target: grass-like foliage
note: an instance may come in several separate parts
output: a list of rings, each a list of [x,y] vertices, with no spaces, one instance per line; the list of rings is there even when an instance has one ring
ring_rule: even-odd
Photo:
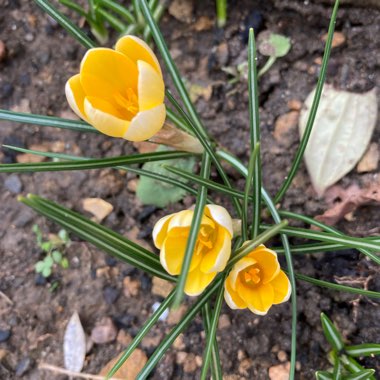
[[[197,315],[202,315],[206,336],[201,379],[206,379],[211,372],[213,379],[223,379],[216,337],[218,321],[224,297],[229,306],[248,309],[263,315],[271,305],[291,299],[292,322],[290,379],[294,379],[297,354],[297,302],[296,279],[336,291],[349,292],[380,299],[380,293],[313,278],[294,271],[293,260],[297,260],[297,255],[335,251],[348,248],[356,249],[379,265],[380,237],[354,238],[304,215],[299,215],[282,209],[281,202],[297,172],[312,129],[326,75],[326,71],[338,9],[338,0],[332,12],[326,45],[314,100],[305,132],[287,177],[273,200],[262,184],[261,175],[259,105],[256,62],[256,47],[253,29],[249,33],[248,59],[248,79],[249,103],[247,114],[250,137],[250,159],[247,167],[230,153],[219,148],[199,116],[157,24],[158,19],[162,12],[158,1],[135,0],[129,9],[112,0],[88,1],[90,8],[86,10],[70,0],[60,2],[85,17],[98,41],[108,35],[107,28],[111,27],[121,33],[134,33],[153,38],[178,96],[174,96],[170,90],[162,91],[168,105],[166,115],[173,124],[199,141],[203,154],[171,150],[127,156],[96,159],[65,154],[33,151],[10,146],[6,148],[48,157],[53,160],[41,163],[0,165],[0,172],[27,172],[94,169],[108,167],[132,172],[147,178],[177,187],[195,196],[195,208],[167,216],[156,225],[154,232],[154,242],[161,251],[160,257],[113,231],[47,199],[34,195],[19,198],[21,202],[60,225],[66,230],[117,258],[151,274],[175,283],[176,287],[160,306],[147,320],[108,376],[114,375],[168,307],[177,307],[183,301],[184,293],[198,296],[182,319],[165,337],[153,353],[137,378],[141,380],[147,378],[156,365],[173,343]],[[318,371],[317,379],[373,379],[373,371],[362,368],[355,358],[379,353],[379,345],[365,344],[347,347],[336,328],[323,313],[322,324],[327,339],[332,347],[331,360],[333,371]],[[87,103],[86,116],[82,108],[76,110],[86,122],[0,110],[0,119],[17,122],[68,129],[85,133],[98,133],[105,126],[99,125],[96,113],[90,113]],[[42,9],[55,19],[84,46],[89,49],[98,45],[46,0],[34,0]],[[238,191],[225,169],[225,164],[234,167],[246,181],[245,191]],[[199,162],[200,174],[172,164],[174,160],[191,157]],[[258,305],[243,296],[248,286],[255,292],[270,298],[267,305]],[[230,199],[234,209],[228,211],[213,203],[215,192]],[[202,255],[211,244],[217,257],[214,262],[196,262],[197,255]],[[182,263],[173,264],[174,258],[161,247],[166,244],[166,250],[181,247],[183,255]],[[121,101],[131,113],[136,105],[135,94],[130,91]],[[172,225],[178,226],[186,225],[186,233],[171,246],[168,241],[176,232]],[[226,20],[226,1],[216,1],[220,27]],[[273,237],[278,235],[282,245],[269,249],[264,246]],[[286,257],[287,269],[280,270],[275,251]],[[303,221],[307,226],[318,226],[319,230],[291,226],[291,220]],[[108,118],[118,129],[114,136],[123,137],[125,126]],[[162,85],[159,70],[149,72],[158,87]],[[216,169],[223,183],[218,183],[210,179],[211,168]],[[291,237],[303,238],[304,243],[296,245],[288,243]],[[158,172],[148,162],[162,162]],[[70,90],[74,95],[76,83],[73,76]],[[268,276],[268,282],[260,286],[261,276]],[[270,217],[265,223],[262,219],[265,210]],[[246,282],[242,285],[237,282],[238,276]],[[123,40],[128,45],[135,40]],[[127,120],[131,127],[135,119]],[[241,222],[232,221],[231,215]],[[163,106],[161,97],[157,102]],[[218,236],[213,241],[209,236]],[[142,168],[135,164],[145,164]]]

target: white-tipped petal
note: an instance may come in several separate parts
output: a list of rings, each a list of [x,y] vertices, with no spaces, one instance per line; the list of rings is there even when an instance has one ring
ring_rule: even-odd
[[[101,132],[107,135],[114,137],[123,137],[130,123],[129,121],[118,118],[112,114],[114,114],[112,105],[102,99],[86,97],[84,104],[84,109],[89,123]]]
[[[233,230],[232,219],[230,215],[227,210],[223,207],[222,206],[214,205],[209,204],[205,206],[206,211],[206,215],[207,215],[207,211],[213,220],[214,220],[220,225],[226,229],[230,234],[232,238],[233,234]]]
[[[225,287],[224,296],[225,301],[230,308],[236,310],[236,309],[240,309],[234,302],[230,294],[226,288]]]
[[[78,74],[69,79],[66,83],[65,88],[65,92],[67,100],[71,108],[75,113],[79,117],[87,121],[87,117],[86,117],[84,109],[84,100],[86,96],[80,81],[80,75]]]
[[[158,106],[146,111],[140,112],[133,118],[130,124],[123,137],[128,140],[133,141],[143,141],[148,139],[157,133],[162,127],[165,121],[166,115],[166,109],[164,103]]]
[[[201,269],[204,273],[217,272],[221,272],[225,267],[230,257],[231,253],[231,237],[228,232],[228,231],[224,229],[220,229],[217,235],[216,240],[212,249],[204,255],[204,257],[201,263]]]
[[[152,50],[144,41],[139,38],[131,35],[127,35],[120,38],[116,43],[115,50],[120,52],[128,57],[137,64],[137,60],[142,60],[152,65],[159,75],[162,77],[160,66],[156,56]]]
[[[161,104],[163,104],[165,95],[165,88],[164,83],[162,78],[152,66],[148,63],[140,60],[137,62],[139,75],[138,78],[138,100],[139,108],[140,112],[151,109]]]
[[[161,249],[162,246],[166,235],[167,234],[168,226],[170,220],[173,216],[173,214],[164,217],[157,221],[152,232],[154,244],[155,244],[156,248]]]

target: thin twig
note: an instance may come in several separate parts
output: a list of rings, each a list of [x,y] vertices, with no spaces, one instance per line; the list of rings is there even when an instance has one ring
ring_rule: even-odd
[[[38,367],[40,369],[51,371],[69,376],[77,377],[90,380],[103,380],[107,377],[97,375],[82,373],[75,372],[56,366],[45,363],[40,363]],[[122,380],[124,379],[112,377],[110,380]]]

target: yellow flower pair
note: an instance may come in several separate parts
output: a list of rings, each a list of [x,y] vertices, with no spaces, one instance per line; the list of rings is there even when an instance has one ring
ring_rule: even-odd
[[[66,96],[70,106],[76,114],[104,134],[114,137],[120,137],[132,141],[141,141],[149,139],[161,129],[165,121],[166,113],[164,102],[165,88],[159,62],[150,47],[142,40],[134,36],[124,36],[118,40],[114,50],[106,48],[95,48],[88,50],[81,62],[80,73],[70,78],[66,84]]]
[[[225,282],[225,290],[224,297],[227,304],[233,309],[242,309],[249,308],[254,314],[265,315],[273,304],[278,304],[288,300],[291,293],[291,288],[288,278],[280,268],[276,253],[262,244],[234,265]],[[220,206],[212,205],[206,205],[202,220],[185,287],[185,293],[191,296],[199,295],[210,284],[217,274],[225,269],[231,254],[231,242],[233,237],[232,220],[227,210]],[[194,212],[190,210],[185,210],[164,217],[157,222],[153,231],[153,237],[155,245],[160,251],[160,261],[165,270],[172,275],[177,275],[181,272],[187,241]]]

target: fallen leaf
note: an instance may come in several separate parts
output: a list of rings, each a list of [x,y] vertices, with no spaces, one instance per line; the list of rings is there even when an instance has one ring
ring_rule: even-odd
[[[103,344],[111,342],[115,340],[117,336],[117,332],[118,332],[111,318],[107,317],[106,317],[101,320],[99,324],[98,324],[92,329],[91,334],[91,339],[94,343],[99,344]]]
[[[143,205],[154,205],[162,208],[171,203],[174,203],[182,199],[187,193],[185,190],[176,186],[153,179],[145,176],[141,176],[137,188],[136,195]],[[146,162],[142,167],[142,169],[148,170],[165,177],[174,178],[180,181],[184,181],[181,177],[175,174],[168,172],[162,165],[169,165],[192,173],[195,163],[194,157],[189,157],[187,158],[175,159],[162,161]],[[165,146],[160,146],[157,151],[166,151],[168,150]]]
[[[359,188],[359,186],[355,184],[345,189],[340,186],[335,186],[329,189],[326,195],[326,201],[332,206],[323,214],[315,217],[315,219],[329,225],[334,225],[342,219],[348,214],[351,213],[361,206],[371,204],[380,204],[380,183],[374,183],[366,188]]]
[[[357,163],[365,151],[369,142],[375,126],[377,115],[377,102],[375,89],[363,94],[359,94],[336,90],[331,86],[326,85],[323,91],[310,138],[304,155],[308,171],[313,185],[320,197],[327,188],[335,183],[351,170]],[[301,111],[299,126],[301,138],[304,132],[315,92],[315,88],[307,98]]]
[[[82,206],[85,211],[89,212],[94,215],[99,222],[100,222],[113,211],[113,206],[109,203],[100,198],[85,198],[82,202]]]
[[[86,352],[86,338],[78,313],[74,312],[67,325],[64,336],[64,342],[63,346],[64,356],[64,367],[69,370],[75,372],[80,372],[83,368]]]
[[[375,171],[377,169],[380,156],[379,151],[379,147],[377,143],[372,143],[358,164],[357,169],[359,173]]]
[[[147,357],[143,350],[135,349],[129,357],[119,369],[113,376],[113,377],[122,379],[127,380],[135,380],[138,374],[147,362]],[[108,373],[114,366],[124,353],[125,352],[121,352],[117,357],[113,359],[105,365],[102,369],[99,374],[101,376],[106,376]]]

